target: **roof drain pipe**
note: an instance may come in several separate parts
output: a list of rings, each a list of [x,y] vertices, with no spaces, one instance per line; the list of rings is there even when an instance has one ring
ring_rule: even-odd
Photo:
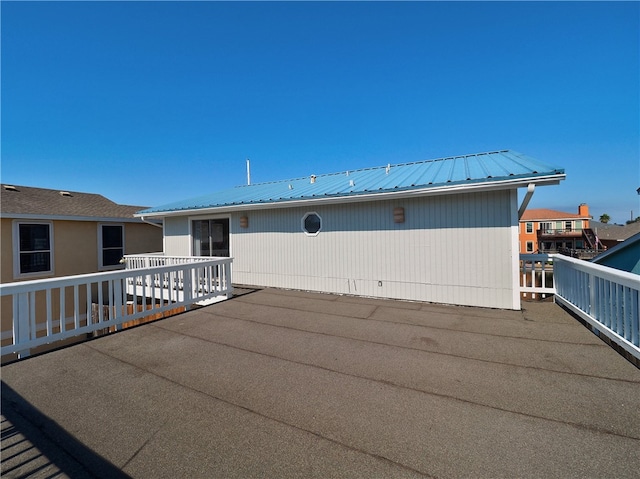
[[[161,224],[151,222],[147,220],[142,216],[140,218],[142,222],[161,228],[163,228],[163,225]]]
[[[530,183],[527,188],[527,191],[520,207],[518,211],[518,219],[520,220],[522,217],[533,195],[535,189],[535,185],[534,183]]]

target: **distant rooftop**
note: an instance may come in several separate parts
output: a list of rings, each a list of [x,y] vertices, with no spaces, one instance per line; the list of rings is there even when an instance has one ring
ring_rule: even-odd
[[[25,217],[36,216],[40,218],[56,217],[83,218],[106,218],[133,219],[133,214],[144,207],[140,206],[120,205],[98,194],[3,184],[0,187],[0,211],[3,217]]]
[[[595,229],[600,239],[614,240],[621,241],[640,233],[640,222],[635,222],[624,225],[620,225],[593,221],[590,224],[593,229]]]
[[[582,215],[580,214],[563,212],[555,210],[541,208],[543,209],[527,209],[524,213],[520,221],[545,220],[553,220],[576,219],[588,219],[592,217],[589,215]]]
[[[276,203],[360,197],[383,194],[419,192],[452,187],[463,189],[485,185],[494,186],[504,183],[519,185],[529,182],[546,182],[556,184],[565,177],[564,169],[548,165],[513,150],[501,150],[406,163],[353,170],[264,183],[240,186],[210,194],[151,208],[138,212],[139,215],[157,214],[204,209],[217,209],[249,207]]]

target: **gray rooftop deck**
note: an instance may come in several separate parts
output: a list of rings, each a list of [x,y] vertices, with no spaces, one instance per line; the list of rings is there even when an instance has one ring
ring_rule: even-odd
[[[56,474],[71,477],[266,477],[270,478],[523,477],[638,477],[640,458],[640,372],[554,303],[525,303],[523,312],[504,311],[346,297],[267,289],[238,296],[231,300],[2,367],[2,473],[4,477],[51,477]]]

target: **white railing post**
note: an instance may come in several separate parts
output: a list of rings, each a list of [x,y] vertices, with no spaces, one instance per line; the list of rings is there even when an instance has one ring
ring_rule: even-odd
[[[1,353],[3,357],[9,354],[25,357],[36,347],[105,330],[122,329],[123,323],[134,320],[156,317],[161,313],[179,308],[189,309],[194,303],[204,305],[231,297],[231,279],[229,269],[232,258],[190,257],[165,257],[157,255],[138,255],[125,257],[126,269],[116,271],[10,283],[0,287],[0,296],[12,298],[1,312],[12,317],[10,330],[2,331]],[[151,310],[146,309],[147,302],[153,305]],[[138,302],[145,305],[139,309]],[[128,309],[127,303],[135,305]],[[142,269],[142,264],[151,265]],[[97,301],[95,309],[92,301]]]
[[[194,295],[193,290],[194,286],[193,281],[194,270],[185,268],[181,269],[183,280],[183,288],[182,286],[183,294],[183,303],[191,303]]]
[[[637,275],[589,262],[556,254],[555,261],[556,302],[573,312],[585,321],[598,333],[607,337],[640,360],[640,338],[639,323],[640,281]]]
[[[30,339],[30,332],[29,325],[30,321],[29,302],[29,293],[20,293],[15,297],[13,302],[14,306],[13,330],[15,336],[21,344],[27,343]],[[18,352],[18,358],[23,358],[28,357],[30,353],[30,349],[25,349]]]
[[[538,293],[543,299],[549,294],[555,294],[555,282],[554,278],[555,274],[553,259],[553,255],[543,254],[520,254],[520,261],[521,265],[520,269],[521,273],[520,278],[520,292],[524,295],[531,295],[531,298],[535,298]],[[547,273],[551,274],[551,281],[549,285],[547,279]],[[537,285],[539,277],[540,286]],[[538,270],[538,264],[540,265]]]

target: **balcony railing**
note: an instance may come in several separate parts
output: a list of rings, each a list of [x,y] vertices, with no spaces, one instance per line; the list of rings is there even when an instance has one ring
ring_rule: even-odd
[[[28,356],[34,348],[107,329],[121,329],[123,324],[180,308],[188,309],[196,304],[206,304],[228,298],[232,295],[231,258],[165,256],[161,254],[130,255],[125,258],[126,270],[13,283],[0,285],[3,325],[1,349],[2,356],[16,354],[20,357]],[[554,295],[557,302],[572,311],[597,330],[640,359],[640,282],[637,275],[561,255],[520,255],[521,264],[520,291],[525,295]]]
[[[556,287],[556,302],[572,311],[588,323],[601,334],[612,340],[636,358],[640,359],[640,277],[635,274],[561,255],[554,255],[554,279]]]
[[[169,257],[158,255],[134,255],[125,257],[126,270],[11,283],[0,286],[2,304],[3,328],[1,339],[1,356],[16,354],[20,357],[28,356],[32,349],[56,342],[79,337],[107,329],[121,329],[124,323],[179,309],[188,309],[195,304],[206,304],[228,298],[232,293],[231,266],[233,258]]]
[[[542,254],[528,255],[520,255],[521,268],[520,291],[526,297],[530,296],[555,294],[555,302],[570,310],[586,322],[597,332],[613,341],[636,358],[640,359],[640,278],[635,274],[558,254]]]
[[[537,235],[541,237],[550,236],[548,237],[563,236],[582,236],[582,229],[566,229],[568,228],[560,229],[550,229],[546,228],[537,230]]]
[[[525,299],[535,299],[538,297],[544,298],[555,294],[555,289],[553,281],[553,259],[554,255],[544,254],[520,254],[520,291]]]

